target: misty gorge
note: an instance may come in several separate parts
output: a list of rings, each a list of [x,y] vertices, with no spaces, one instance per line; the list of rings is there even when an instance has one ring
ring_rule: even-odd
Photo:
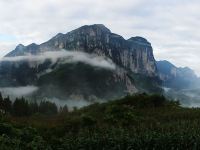
[[[7,1],[0,1],[0,113],[0,150],[144,150],[200,150],[200,103],[199,34],[199,1],[193,0],[189,1],[171,0],[166,1],[128,0],[98,0],[94,1],[90,0],[67,0],[49,0],[24,0],[18,1],[11,0]]]

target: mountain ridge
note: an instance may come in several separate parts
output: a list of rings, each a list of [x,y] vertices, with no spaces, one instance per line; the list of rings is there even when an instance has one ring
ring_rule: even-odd
[[[158,61],[156,62],[160,78],[163,80],[163,85],[169,88],[182,89],[187,88],[191,88],[197,86],[197,83],[199,80],[198,76],[197,76],[193,70],[188,67],[177,67],[168,61],[164,60],[160,61]]]
[[[6,60],[10,58],[20,56],[29,57],[33,56],[37,57],[46,52],[57,52],[64,51],[72,53],[77,52],[83,52],[85,59],[101,57],[101,59],[110,59],[117,67],[113,70],[107,70],[103,68],[99,69],[89,66],[80,62],[73,64],[67,64],[61,67],[59,62],[63,59],[58,59],[54,65],[51,60],[45,60],[43,64],[37,64],[34,66],[35,62],[30,66],[31,62],[4,62],[0,64],[0,85],[18,86],[23,85],[23,86],[32,85],[39,86],[39,90],[36,94],[45,97],[53,94],[60,98],[81,97],[83,98],[94,97],[102,99],[109,99],[118,98],[114,96],[117,95],[118,97],[139,92],[161,92],[160,83],[157,73],[157,68],[151,45],[145,38],[136,36],[126,40],[120,35],[111,32],[108,28],[101,24],[96,24],[92,25],[86,25],[66,33],[67,34],[59,33],[49,40],[41,44],[37,44],[33,43],[26,46],[20,44],[12,51],[5,56]],[[56,92],[59,87],[63,87],[64,88],[59,90],[63,92]],[[49,93],[50,87],[54,89],[52,93]],[[103,93],[100,93],[101,90],[97,87],[101,87]],[[78,78],[77,73],[82,76]],[[104,71],[108,75],[104,76]],[[99,85],[94,85],[96,81]],[[73,57],[78,54],[76,54],[70,57]],[[82,69],[82,72],[77,71]],[[89,75],[91,79],[88,78]]]
[[[6,57],[19,56],[29,54],[35,55],[42,52],[49,51],[57,51],[61,49],[71,50],[76,51],[83,51],[89,53],[93,53],[97,55],[105,56],[111,58],[116,64],[124,67],[127,69],[129,69],[135,73],[139,73],[146,74],[150,76],[154,76],[157,74],[157,70],[153,54],[153,50],[150,43],[146,39],[139,37],[133,37],[127,40],[126,40],[121,36],[117,34],[113,33],[107,28],[103,25],[96,24],[94,25],[86,25],[65,34],[59,34],[55,36],[46,42],[39,45],[33,44],[27,46],[20,49],[18,47],[14,50],[6,55]]]
[[[150,42],[145,38],[137,36],[125,39],[120,35],[111,32],[108,28],[101,24],[96,24],[92,25],[86,25],[66,33],[67,34],[59,33],[47,41],[41,44],[37,44],[33,43],[26,46],[20,44],[12,51],[4,57],[8,58],[20,56],[27,56],[31,55],[36,57],[47,52],[54,52],[67,51],[72,53],[75,52],[81,52],[86,54],[90,57],[88,59],[99,57],[109,59],[116,65],[116,69],[110,71],[103,69],[96,69],[80,62],[77,64],[65,65],[62,67],[59,66],[59,58],[55,64],[52,64],[51,60],[45,60],[43,64],[39,64],[34,67],[30,67],[31,62],[6,62],[0,63],[1,70],[0,71],[0,76],[1,82],[5,87],[9,82],[9,85],[27,85],[32,84],[39,85],[41,89],[46,90],[47,94],[41,94],[48,97],[49,87],[55,86],[54,91],[62,85],[62,82],[71,85],[71,86],[66,85],[65,84],[63,93],[68,89],[67,95],[70,97],[75,97],[71,95],[82,97],[90,97],[90,93],[94,97],[101,98],[105,97],[108,99],[116,98],[113,93],[119,93],[115,95],[121,96],[138,92],[161,92],[162,86],[177,89],[179,88],[188,87],[194,82],[190,78],[196,78],[192,70],[185,68],[179,68],[167,61],[156,61],[153,54],[153,49]],[[102,97],[98,87],[94,86],[95,80],[104,80],[99,85],[105,93]],[[88,80],[89,72],[93,72],[92,76],[93,80]],[[82,76],[79,80],[75,73],[82,74]],[[107,76],[103,76],[103,72],[107,72]],[[84,73],[78,72],[78,70],[83,70]],[[73,87],[74,93],[69,89]],[[50,93],[58,96],[60,95],[56,93]],[[62,81],[60,82],[58,77],[59,75]],[[72,82],[66,82],[70,78]],[[112,90],[113,85],[117,88]],[[55,83],[51,80],[57,79]],[[75,82],[77,86],[72,86]],[[88,89],[91,93],[83,89]],[[85,92],[81,93],[80,89]],[[107,95],[112,95],[111,98]],[[38,82],[42,80],[41,84]],[[19,71],[23,69],[23,72]]]

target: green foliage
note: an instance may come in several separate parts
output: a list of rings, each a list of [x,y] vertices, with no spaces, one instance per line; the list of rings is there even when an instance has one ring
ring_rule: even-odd
[[[52,150],[52,148],[48,145],[46,141],[45,142],[41,136],[34,136],[33,140],[29,143],[27,145],[27,149],[38,150]]]
[[[57,111],[57,107],[55,103],[52,103],[47,101],[44,101],[40,102],[39,108],[37,109],[39,109],[39,113],[44,114],[51,115],[53,115],[57,114],[58,110]]]
[[[0,149],[5,150],[27,150],[25,149],[34,150],[51,150],[51,147],[46,143],[42,137],[38,135],[37,130],[34,128],[29,127],[23,128],[17,128],[17,129],[11,125],[5,124],[0,124],[1,133],[0,138]]]
[[[9,97],[9,96],[5,98],[4,98],[3,102],[3,106],[6,114],[6,112],[7,112],[11,113],[12,109],[12,103]]]
[[[29,102],[29,106],[31,114],[34,114],[39,112],[39,106],[37,102],[35,101],[30,103]]]
[[[30,114],[29,106],[28,101],[26,101],[23,97],[20,99],[16,98],[16,99],[13,104],[13,115],[20,116],[29,116]]]
[[[132,73],[130,70],[129,75],[134,81],[134,83],[139,91],[141,91],[149,93],[156,93],[160,94],[163,93],[163,89],[159,86],[162,85],[162,81],[157,77],[150,77],[145,75]]]
[[[142,109],[147,108],[151,108],[166,107],[170,107],[168,106],[175,107],[179,107],[179,102],[175,101],[171,101],[166,99],[163,95],[155,95],[157,94],[152,95],[148,95],[144,93],[142,94],[138,94],[134,96],[129,95],[125,97],[120,100],[117,101],[118,105],[126,105],[132,107]]]
[[[16,131],[15,129],[14,131],[14,127],[13,129],[12,125],[5,123],[0,123],[0,135],[4,135],[3,134],[11,136],[15,135]]]
[[[83,115],[81,119],[83,119],[81,121],[83,126],[86,127],[91,127],[95,125],[96,124],[96,120],[92,117],[91,116]]]
[[[33,150],[50,150],[55,149],[63,150],[67,149],[78,150],[82,149],[85,150],[118,150],[131,149],[135,150],[142,149],[162,150],[175,149],[200,149],[200,109],[196,108],[182,108],[177,101],[170,101],[161,95],[155,95],[140,94],[132,96],[127,96],[121,99],[100,104],[96,103],[86,107],[72,111],[68,110],[67,106],[60,109],[56,116],[55,114],[58,110],[53,103],[43,101],[39,104],[33,103],[28,104],[31,111],[28,122],[27,117],[19,116],[21,117],[10,116],[5,120],[0,123],[0,147],[6,150],[17,149],[24,150],[28,149]],[[31,114],[38,113],[37,110],[41,113],[49,114],[46,116],[41,115],[36,116]]]
[[[64,107],[60,107],[60,113],[63,113],[64,114],[69,112],[68,106],[66,105],[62,106]]]
[[[134,112],[132,112],[130,107],[126,106],[122,106],[120,107],[117,105],[112,105],[108,107],[107,107],[106,111],[105,120],[111,123],[111,124],[123,126],[128,126],[133,124],[136,118],[134,114]]]
[[[13,139],[12,139],[6,135],[4,134],[0,136],[0,146],[2,150],[11,150],[15,149],[16,150],[20,150],[21,149],[20,145],[21,141],[20,140],[15,138]]]
[[[99,68],[95,68],[89,65],[79,62],[80,63],[68,64],[68,63],[61,65],[53,71],[42,76],[38,79],[38,84],[41,88],[39,89],[43,92],[42,93],[44,97],[44,93],[48,98],[48,96],[57,97],[61,99],[65,99],[65,98],[70,96],[73,93],[79,93],[84,96],[85,99],[89,99],[93,100],[90,95],[94,95],[95,97],[102,98],[111,97],[113,98],[122,96],[126,94],[125,92],[124,94],[124,89],[126,89],[125,85],[122,81],[118,81],[110,80],[113,78],[114,72],[110,70],[106,69]],[[110,92],[111,90],[116,92]],[[36,93],[39,94],[41,93]]]
[[[12,103],[9,97],[9,96],[5,98],[2,97],[1,92],[0,94],[0,105],[1,113],[4,114],[8,113],[9,112],[10,114],[11,111],[11,109],[12,105],[11,107]]]
[[[0,111],[1,115],[5,115],[9,113],[10,114],[17,117],[31,116],[31,115],[39,113],[43,115],[54,115],[58,113],[58,109],[55,103],[50,102],[46,101],[42,101],[38,104],[36,101],[32,102],[30,102],[23,97],[21,98],[16,98],[14,102],[12,103],[9,97],[3,98],[0,92]],[[65,113],[69,111],[68,110],[67,106],[65,106],[61,108],[60,112],[61,112]]]

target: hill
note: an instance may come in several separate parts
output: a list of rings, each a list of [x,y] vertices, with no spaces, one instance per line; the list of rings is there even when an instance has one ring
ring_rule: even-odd
[[[43,114],[37,114],[27,117],[19,117],[7,115],[2,116],[0,125],[1,127],[0,134],[1,148],[6,149],[32,149],[33,147],[36,149],[99,149],[134,149],[173,149],[171,148],[180,149],[198,149],[200,146],[200,133],[199,122],[200,110],[198,109],[186,108],[180,107],[178,102],[170,101],[163,97],[164,96],[140,94],[135,96],[128,96],[119,100],[100,104],[98,103],[79,109],[75,109],[69,112],[61,112],[56,115],[46,116]]]

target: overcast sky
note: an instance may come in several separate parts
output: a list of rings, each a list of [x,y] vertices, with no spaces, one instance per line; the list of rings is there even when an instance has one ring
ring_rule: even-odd
[[[154,55],[157,60],[161,60],[166,59],[178,66],[188,66],[193,69],[200,75],[200,13],[200,0],[0,0],[0,58],[17,46],[20,43],[27,45],[34,42],[38,44],[48,40],[53,36],[60,32],[65,33],[83,25],[88,24],[103,24],[109,28],[113,32],[122,35],[125,39],[135,36],[142,36],[146,38],[151,42],[154,49]]]

